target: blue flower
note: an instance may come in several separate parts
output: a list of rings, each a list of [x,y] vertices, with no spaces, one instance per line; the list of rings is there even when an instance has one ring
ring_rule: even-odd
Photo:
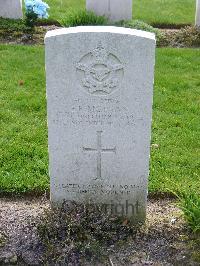
[[[48,18],[49,15],[48,14],[47,9],[49,8],[48,4],[47,4],[41,0],[25,0],[25,5],[26,11],[27,13],[31,13],[32,12],[36,14],[38,18]]]
[[[27,11],[32,11],[33,7],[34,4],[32,0],[26,0],[25,3],[26,12]]]

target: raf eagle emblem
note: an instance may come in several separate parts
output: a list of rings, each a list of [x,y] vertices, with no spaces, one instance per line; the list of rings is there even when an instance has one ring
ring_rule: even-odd
[[[108,95],[116,89],[120,82],[123,75],[123,65],[116,56],[109,52],[103,47],[101,42],[93,51],[89,53],[82,57],[80,61],[76,64],[76,68],[81,80],[82,85],[90,94],[99,95]]]

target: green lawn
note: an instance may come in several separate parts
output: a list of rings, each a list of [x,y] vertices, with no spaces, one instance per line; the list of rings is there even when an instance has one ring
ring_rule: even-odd
[[[3,149],[0,151],[1,165],[0,190],[7,191],[22,191],[43,190],[48,187],[49,181],[47,167],[48,160],[47,147],[46,113],[45,92],[44,52],[42,47],[5,46],[0,46],[1,69],[0,80],[1,93],[0,96],[0,112],[1,118],[0,147]],[[17,85],[21,79],[25,82],[23,86]]]
[[[195,20],[195,8],[196,0],[133,0],[133,16],[134,18],[142,20],[150,24],[193,24]]]
[[[46,115],[45,84],[44,59],[44,48],[42,47],[0,45],[0,60],[1,64],[0,73],[0,85],[1,89],[0,110],[1,131],[0,132],[0,163],[1,167],[0,174],[0,192],[31,192],[36,191],[41,192],[49,188],[48,165],[47,138]],[[191,187],[196,190],[200,189],[200,164],[199,160],[200,154],[200,125],[199,121],[200,113],[199,108],[200,100],[199,96],[200,86],[200,50],[184,49],[157,49],[154,102],[153,127],[153,132],[152,143],[159,145],[159,148],[152,148],[151,159],[151,166],[149,187],[151,192],[163,192],[173,189],[180,190]]]
[[[196,0],[133,0],[133,18],[142,20],[150,24],[190,24],[194,23],[195,17],[195,4]],[[72,10],[85,9],[85,0],[46,0],[50,7],[51,7],[50,12],[50,18],[58,20],[62,18],[67,16],[68,12]]]
[[[152,149],[151,158],[150,187],[150,191],[163,191],[175,188],[180,189],[192,187],[197,191],[200,190],[200,119],[200,95],[200,50],[180,49],[157,49],[157,55],[154,92],[153,133],[152,143],[159,144],[160,149]]]

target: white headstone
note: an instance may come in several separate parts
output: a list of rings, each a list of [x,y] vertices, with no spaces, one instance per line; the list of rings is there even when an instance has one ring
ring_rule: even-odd
[[[131,20],[132,18],[132,0],[86,0],[86,8],[88,11],[92,11],[98,15],[100,16],[104,15],[110,19],[108,20],[114,21],[127,20]]]
[[[144,219],[145,215],[147,195],[147,184],[149,165],[151,125],[154,67],[155,39],[154,34],[135,30],[116,27],[76,27],[51,31],[45,36],[48,120],[51,190],[51,200],[53,204],[60,204],[64,200],[70,200],[84,203],[91,202],[106,207],[108,212],[133,217],[135,221]]]
[[[22,0],[0,0],[0,17],[7,18],[15,19],[19,19],[23,17],[22,8]]]
[[[200,26],[200,0],[196,0],[196,19],[195,24],[196,26]]]

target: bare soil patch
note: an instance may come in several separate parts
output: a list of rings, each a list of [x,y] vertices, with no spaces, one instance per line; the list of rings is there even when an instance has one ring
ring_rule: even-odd
[[[192,254],[193,250],[189,247],[190,237],[182,217],[182,213],[173,199],[165,199],[159,200],[151,199],[148,203],[147,220],[145,225],[139,230],[134,238],[131,236],[127,242],[117,246],[108,247],[110,257],[102,264],[98,263],[95,265],[184,265],[200,265],[192,259]],[[45,251],[42,246],[37,234],[37,230],[35,221],[38,216],[42,215],[46,208],[50,208],[50,204],[48,199],[40,197],[36,199],[16,199],[0,198],[0,264],[5,265],[17,264],[18,265],[44,265],[43,256]],[[92,264],[86,263],[75,265],[94,265],[94,261]]]

